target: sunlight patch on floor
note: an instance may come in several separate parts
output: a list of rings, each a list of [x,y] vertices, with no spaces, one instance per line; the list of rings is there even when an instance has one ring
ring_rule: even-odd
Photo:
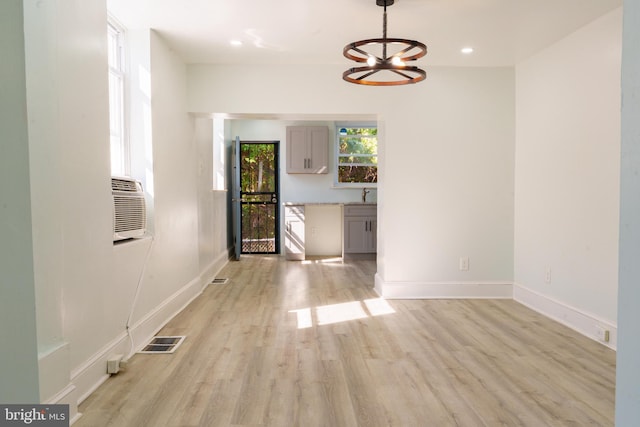
[[[288,312],[296,314],[298,329],[303,329],[313,327],[315,316],[315,324],[319,326],[332,324],[383,315],[392,314],[396,312],[387,301],[382,298],[375,298],[362,301],[354,301],[315,307],[316,308],[306,308],[294,310]]]
[[[314,259],[315,258],[306,259],[302,261],[301,262],[302,265],[319,264],[339,264],[337,265],[343,264],[343,259],[340,257],[333,257],[327,258],[323,257],[319,257]]]
[[[289,313],[295,313],[297,316],[298,329],[308,328],[313,326],[312,317],[310,308],[303,308],[305,309],[293,310],[289,311]]]
[[[365,318],[369,316],[365,312],[361,302],[357,301],[343,303],[316,307],[317,325],[324,325]]]
[[[395,310],[391,306],[385,299],[381,298],[375,298],[373,299],[368,299],[363,301],[369,312],[372,316],[376,316],[395,313]]]

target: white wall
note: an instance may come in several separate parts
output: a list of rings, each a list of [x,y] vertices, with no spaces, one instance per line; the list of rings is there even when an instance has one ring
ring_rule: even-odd
[[[2,251],[21,255],[20,278],[24,283],[14,298],[23,318],[9,317],[3,308],[2,336],[12,337],[17,330],[25,338],[16,342],[15,353],[23,367],[33,362],[28,374],[6,357],[7,366],[23,379],[24,387],[1,388],[4,403],[18,400],[71,404],[71,416],[76,417],[76,404],[106,379],[106,359],[114,354],[134,351],[200,292],[227,260],[225,193],[216,198],[204,177],[211,165],[199,171],[198,155],[207,153],[206,141],[196,139],[193,120],[186,110],[186,67],[157,34],[148,31],[135,34],[131,51],[137,56],[133,102],[138,102],[132,134],[134,176],[143,180],[149,197],[152,237],[113,245],[112,238],[112,200],[110,184],[106,31],[107,12],[104,0],[76,2],[24,2],[24,47],[20,38],[22,8],[20,2],[3,4],[3,30],[12,33],[2,39],[16,64],[7,79],[15,90],[2,97],[13,104],[12,114],[2,105],[3,129],[11,129],[16,141],[28,138],[28,143],[2,157],[4,173],[12,172],[12,191],[23,195],[19,225],[26,225],[31,232],[20,232],[25,245],[16,244],[16,239],[2,239]],[[3,267],[2,280],[18,280]],[[125,327],[129,318],[133,342],[132,349]],[[210,214],[217,215],[212,226],[203,225]],[[23,109],[14,110],[21,103],[27,107],[28,124]],[[15,125],[4,127],[5,118]],[[18,185],[30,183],[30,191]],[[29,273],[33,285],[29,296]],[[35,330],[37,318],[37,352]]]
[[[640,38],[640,2],[624,2],[624,8],[622,74],[622,87],[624,102],[622,106],[622,136],[620,228],[620,255],[618,303],[619,342],[616,365],[616,426],[635,426],[640,424],[640,338],[640,311],[637,306],[640,301],[640,262],[638,264],[640,245],[640,177],[637,172],[640,167],[640,92],[640,53],[637,47],[637,42]]]
[[[385,281],[396,287],[401,297],[406,292],[419,296],[433,292],[432,296],[475,296],[466,285],[479,284],[499,288],[486,296],[505,296],[513,276],[513,190],[514,126],[514,77],[512,69],[471,69],[456,68],[434,70],[424,86],[424,93],[416,92],[414,96],[405,96],[406,108],[397,108],[402,104],[399,100],[383,114],[385,125],[385,151],[382,180],[384,184],[383,192],[377,195],[383,201],[383,217],[379,219],[378,236],[383,235],[384,245]],[[459,257],[469,257],[469,271],[459,271]],[[465,289],[459,288],[444,289],[444,294],[439,290],[441,284],[464,285]],[[480,289],[476,296],[485,296]]]
[[[161,38],[152,30],[150,39],[151,47],[151,122],[153,146],[153,166],[154,240],[151,254],[140,293],[134,312],[134,322],[140,321],[144,315],[163,302],[199,275],[198,240],[198,224],[196,144],[193,135],[193,120],[186,113],[184,66],[175,54],[168,49]]]
[[[213,164],[218,162],[224,165],[226,161],[226,153],[223,140],[214,144],[214,120],[206,118],[197,118],[195,122],[195,138],[197,149],[198,209],[198,231],[200,271],[209,276],[214,275],[228,258],[229,248],[227,241],[227,192],[224,188],[224,182],[215,184],[221,184],[220,189],[214,188]]]
[[[383,294],[402,296],[432,296],[433,285],[445,284],[445,291],[460,296],[459,284],[464,285],[465,291],[503,295],[513,277],[513,207],[514,91],[514,71],[507,68],[428,68],[429,78],[419,85],[391,88],[363,87],[349,84],[341,80],[342,66],[261,66],[251,67],[192,65],[188,68],[189,111],[210,113],[281,114],[328,117],[366,115],[378,117],[381,131],[380,149],[385,155],[380,160],[380,180],[377,197],[379,206],[378,277]],[[466,273],[458,270],[460,256],[469,256],[471,268]],[[282,133],[272,136],[283,141]],[[272,137],[263,131],[261,137]]]
[[[90,1],[80,3],[27,1],[25,5],[25,27],[27,95],[33,227],[33,236],[40,375],[40,400],[71,403],[71,417],[75,415],[76,390],[71,381],[73,369],[92,357],[118,329],[118,325],[107,321],[112,304],[117,304],[117,295],[110,292],[113,264],[111,237],[112,221],[109,179],[108,106],[108,91],[105,76],[106,43],[104,24],[107,12],[103,1]]]
[[[616,318],[619,198],[621,9],[617,9],[516,66],[516,143],[515,264],[516,298],[594,337],[596,324],[601,323],[615,332]],[[610,344],[615,345],[615,333]]]
[[[3,54],[3,61],[0,67],[0,124],[1,134],[0,179],[0,271],[0,339],[5,344],[0,354],[0,403],[17,403],[38,402],[39,396],[36,325],[35,284],[33,258],[29,164],[28,127],[26,111],[27,97],[26,89],[23,14],[23,2],[18,0],[0,2],[0,50]]]

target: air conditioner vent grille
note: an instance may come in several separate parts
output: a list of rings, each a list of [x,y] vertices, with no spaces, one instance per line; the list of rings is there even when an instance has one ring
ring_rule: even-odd
[[[141,187],[139,183],[133,180],[128,179],[112,178],[112,191],[118,191],[137,192],[141,191]]]
[[[123,196],[114,194],[115,214],[115,222],[114,231],[117,233],[142,229],[146,229],[146,209],[144,197],[136,197],[131,195]]]
[[[146,208],[145,197],[141,183],[133,179],[124,177],[112,177],[113,217],[113,238],[114,242],[119,240],[143,237],[146,231]]]

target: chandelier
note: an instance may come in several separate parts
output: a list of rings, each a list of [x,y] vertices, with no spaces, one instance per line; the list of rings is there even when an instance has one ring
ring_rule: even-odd
[[[426,45],[418,41],[405,39],[387,37],[387,6],[394,5],[394,0],[376,0],[376,5],[384,7],[383,20],[383,37],[363,40],[350,43],[344,47],[343,54],[346,58],[365,65],[350,68],[343,73],[343,79],[348,82],[358,84],[376,86],[391,86],[418,83],[426,78],[426,72],[415,66],[405,64],[410,61],[414,61],[426,55],[427,51]]]

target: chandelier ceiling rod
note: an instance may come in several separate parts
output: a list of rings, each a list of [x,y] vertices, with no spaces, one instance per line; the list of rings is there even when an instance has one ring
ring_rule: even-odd
[[[387,56],[387,42],[386,44],[387,36],[387,4],[385,0],[384,4],[383,19],[383,38],[385,41],[383,44],[383,53],[382,55],[386,60]]]

